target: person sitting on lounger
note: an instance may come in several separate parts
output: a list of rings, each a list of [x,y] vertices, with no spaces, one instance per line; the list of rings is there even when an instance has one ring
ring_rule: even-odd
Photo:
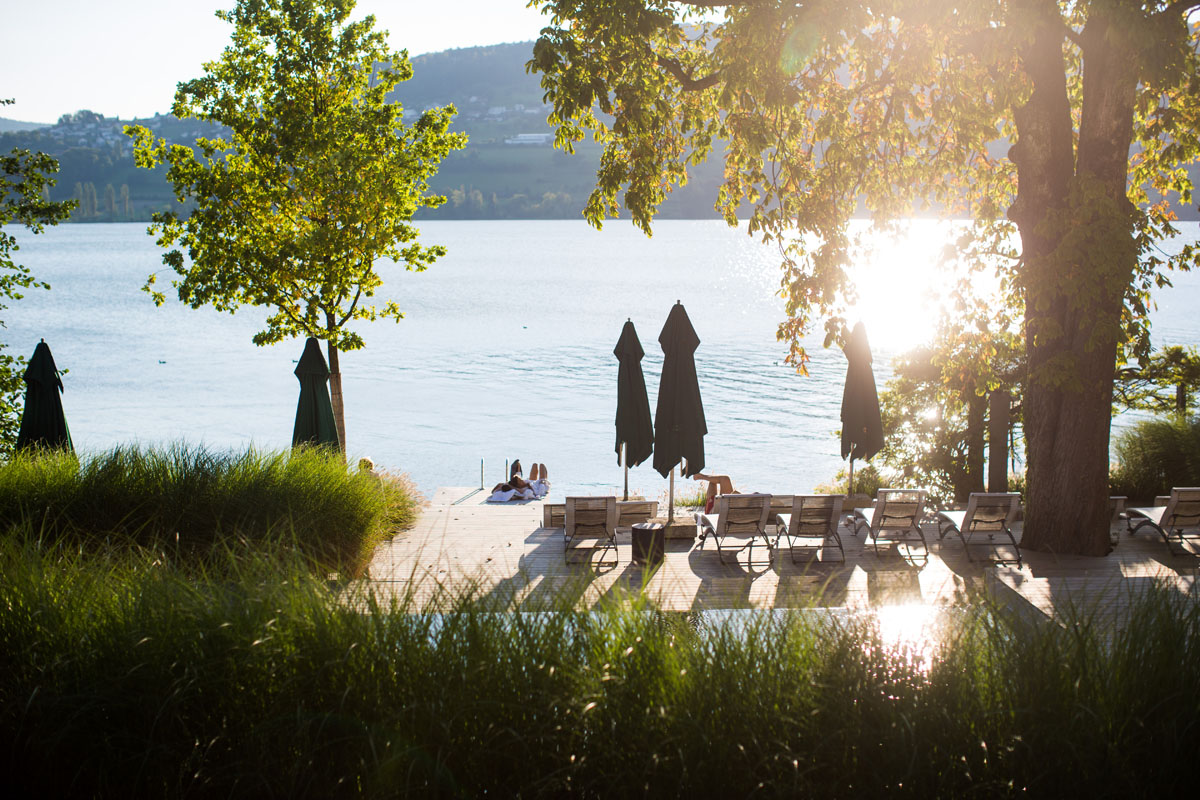
[[[704,513],[711,513],[715,504],[716,497],[726,494],[739,494],[743,493],[734,489],[730,477],[726,475],[696,473],[692,476],[694,480],[703,480],[708,482]]]

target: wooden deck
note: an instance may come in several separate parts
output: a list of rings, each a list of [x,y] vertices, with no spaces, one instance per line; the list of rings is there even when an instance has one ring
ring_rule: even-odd
[[[700,549],[693,540],[668,540],[664,564],[651,571],[631,562],[630,532],[619,531],[616,551],[585,548],[565,552],[561,529],[542,528],[542,503],[532,502],[492,505],[483,503],[486,493],[464,488],[441,488],[423,510],[415,527],[379,548],[369,568],[370,583],[378,593],[412,594],[418,605],[469,590],[502,603],[534,607],[568,591],[587,606],[615,593],[643,591],[664,610],[807,607],[813,606],[861,608],[922,603],[945,606],[965,591],[986,590],[1007,602],[1054,617],[1068,607],[1118,606],[1139,589],[1157,580],[1181,592],[1192,592],[1200,559],[1191,548],[1181,552],[1146,532],[1132,537],[1122,530],[1119,546],[1106,558],[1089,558],[1025,552],[1025,565],[968,561],[960,541],[953,535],[940,544],[933,523],[923,526],[929,545],[928,558],[905,557],[893,545],[877,554],[871,544],[842,526],[846,563],[825,560],[837,551],[796,551],[801,563],[795,565],[784,548],[771,563],[761,544],[737,554],[737,563],[721,564],[711,539]]]

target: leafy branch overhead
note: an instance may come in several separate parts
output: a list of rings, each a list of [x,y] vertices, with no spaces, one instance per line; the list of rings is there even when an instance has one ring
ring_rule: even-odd
[[[928,212],[974,218],[980,239],[1009,239],[1016,233],[1009,211],[1017,199],[1017,167],[1007,150],[1017,139],[1016,110],[1034,89],[1022,57],[1033,19],[1050,13],[1068,48],[1066,90],[1077,109],[1083,100],[1082,48],[1102,33],[1098,24],[1082,35],[1093,3],[894,1],[878,3],[763,0],[720,2],[533,0],[551,15],[526,69],[540,73],[560,145],[568,150],[590,133],[606,146],[586,215],[597,226],[624,207],[645,231],[670,190],[687,182],[687,167],[712,155],[715,140],[726,139],[725,181],[715,205],[732,225],[749,203],[749,231],[780,247],[788,317],[779,334],[793,345],[792,361],[802,368],[808,357],[799,341],[817,321],[826,321],[827,343],[841,334],[854,285],[847,271],[855,242],[845,226],[853,214],[865,212],[878,222]],[[1151,3],[1117,21],[1127,46],[1136,50],[1138,86],[1129,200],[1135,204],[1139,270],[1127,293],[1126,331],[1144,351],[1147,293],[1162,270],[1196,263],[1194,247],[1167,256],[1150,244],[1174,231],[1164,195],[1174,192],[1183,204],[1191,204],[1191,188],[1180,165],[1195,159],[1200,147],[1200,85],[1196,81],[1195,33],[1188,30],[1186,10],[1197,3]],[[1013,283],[1013,301],[1021,302],[1023,288]]]
[[[51,202],[48,198],[50,187],[54,186],[59,163],[48,154],[21,149],[14,149],[6,154],[0,154],[0,312],[6,311],[9,302],[21,299],[26,289],[50,289],[49,284],[36,278],[28,267],[15,261],[13,255],[19,248],[12,224],[22,225],[34,234],[40,233],[46,225],[54,225],[68,217],[75,202]],[[16,441],[20,415],[20,393],[24,386],[22,378],[26,361],[24,357],[5,352],[6,343],[0,342],[0,451],[7,452]],[[0,98],[0,106],[11,104],[12,100]]]
[[[586,214],[596,226],[624,206],[645,231],[669,191],[687,181],[687,167],[712,155],[715,139],[725,139],[724,184],[714,201],[731,225],[745,203],[748,231],[779,247],[786,315],[778,330],[799,370],[807,361],[803,338],[823,320],[826,346],[843,335],[854,294],[855,236],[848,223],[859,212],[886,226],[923,212],[970,220],[969,233],[955,244],[965,262],[997,273],[1021,319],[1029,489],[1023,547],[1091,555],[1107,553],[1108,439],[1117,359],[1148,354],[1149,290],[1168,282],[1167,272],[1200,264],[1200,248],[1194,242],[1172,250],[1159,245],[1178,232],[1169,201],[1195,202],[1186,167],[1200,158],[1200,0],[740,0],[701,2],[662,0],[532,0],[552,17],[526,68],[539,72],[560,146],[568,148],[591,132],[605,147]]]
[[[155,215],[151,231],[167,251],[162,260],[177,275],[172,284],[182,302],[231,312],[245,303],[269,308],[269,317],[253,341],[260,346],[299,336],[316,336],[345,351],[364,345],[352,322],[403,317],[395,301],[373,302],[384,281],[376,266],[389,260],[419,272],[445,253],[443,246],[422,246],[410,218],[420,207],[438,207],[446,198],[429,194],[428,181],[447,152],[465,146],[465,134],[448,132],[454,107],[428,110],[410,127],[404,126],[402,106],[387,101],[388,93],[413,74],[405,51],[393,52],[370,16],[352,22],[350,2],[244,2],[219,17],[235,26],[231,43],[219,59],[205,64],[205,76],[179,84],[172,113],[227,126],[228,139],[198,139],[195,146],[170,145],[141,126],[128,128],[139,167],[167,164],[167,177],[183,210]],[[165,298],[151,275],[146,287],[160,304]]]

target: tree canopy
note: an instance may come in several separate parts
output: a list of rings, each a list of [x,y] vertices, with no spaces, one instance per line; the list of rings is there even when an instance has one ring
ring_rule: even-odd
[[[1186,347],[1172,344],[1143,357],[1136,365],[1126,365],[1117,371],[1115,406],[1152,412],[1185,415],[1193,402],[1193,395],[1200,387],[1200,354],[1194,346]]]
[[[24,290],[32,288],[50,289],[49,284],[36,278],[29,268],[14,261],[13,254],[19,248],[14,232],[4,227],[12,223],[24,226],[35,234],[67,217],[74,204],[70,202],[51,202],[47,199],[49,187],[54,185],[58,164],[53,158],[43,153],[14,148],[9,154],[0,154],[0,314],[8,307],[8,303],[22,298]],[[22,374],[26,359],[6,352],[7,342],[0,342],[0,451],[8,452],[15,443],[20,420],[20,393],[23,388]],[[12,100],[0,99],[0,106],[10,104]]]
[[[244,303],[269,309],[265,326],[253,339],[257,345],[273,344],[287,338],[313,336],[328,342],[334,406],[344,447],[345,437],[338,352],[365,346],[353,322],[403,318],[396,302],[372,303],[384,280],[377,268],[383,258],[419,272],[445,253],[444,246],[419,244],[411,218],[420,207],[438,207],[446,198],[428,194],[428,181],[447,152],[465,145],[465,135],[448,132],[454,107],[427,110],[408,128],[400,105],[387,100],[388,93],[413,73],[405,51],[392,51],[371,16],[351,21],[354,0],[240,0],[234,9],[216,14],[234,26],[231,42],[218,60],[204,64],[205,75],[178,85],[172,114],[227,126],[227,138],[199,138],[194,147],[169,144],[141,126],[129,127],[138,166],[153,168],[163,162],[177,198],[189,210],[156,214],[150,230],[168,250],[162,261],[178,275],[172,284],[182,302],[232,312]],[[165,301],[151,276],[147,286],[158,303]]]
[[[1169,255],[1155,245],[1176,232],[1166,196],[1194,202],[1184,166],[1200,153],[1200,64],[1194,2],[1105,0],[850,0],[761,0],[682,2],[667,0],[532,0],[553,17],[535,47],[529,68],[540,72],[560,145],[568,149],[590,131],[606,145],[586,214],[596,225],[623,205],[645,230],[668,190],[686,180],[688,166],[709,156],[717,139],[726,139],[725,181],[716,201],[732,224],[741,202],[750,204],[749,231],[779,246],[788,316],[779,329],[798,368],[807,361],[801,339],[818,320],[825,323],[827,344],[842,335],[853,294],[851,217],[861,209],[882,226],[926,210],[974,221],[957,245],[956,258],[977,269],[997,270],[1020,317],[1026,350],[1025,424],[1028,440],[1027,547],[1086,553],[1106,553],[1108,436],[1113,374],[1118,354],[1126,348],[1148,350],[1145,323],[1149,288],[1167,281],[1165,270],[1194,266],[1200,254],[1194,242]]]

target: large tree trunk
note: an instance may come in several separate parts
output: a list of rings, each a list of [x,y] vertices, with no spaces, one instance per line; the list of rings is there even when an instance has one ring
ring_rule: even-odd
[[[988,429],[988,492],[1008,492],[1007,475],[1009,454],[1008,448],[1011,414],[1011,391],[1006,388],[997,388],[989,394]]]
[[[985,435],[987,400],[986,396],[976,395],[972,390],[967,397],[967,419],[965,467],[962,485],[956,493],[956,502],[965,503],[972,492],[982,492],[984,488],[985,448]]]
[[[1016,111],[1018,140],[1010,155],[1018,170],[1018,198],[1008,213],[1021,232],[1026,313],[1025,332],[1028,361],[1025,420],[1028,443],[1028,481],[1023,547],[1036,550],[1089,555],[1108,553],[1108,454],[1112,385],[1123,295],[1136,263],[1125,182],[1136,84],[1130,54],[1120,48],[1105,16],[1094,11],[1084,33],[1084,86],[1078,157],[1075,153],[1062,50],[1062,27],[1054,0],[1023,0],[1036,23],[1022,56],[1035,88],[1026,103]]]
[[[340,450],[344,458],[346,451],[346,440],[342,386],[339,358],[339,350],[331,341],[327,341],[327,348],[330,374],[329,381],[331,400],[339,442]]]

